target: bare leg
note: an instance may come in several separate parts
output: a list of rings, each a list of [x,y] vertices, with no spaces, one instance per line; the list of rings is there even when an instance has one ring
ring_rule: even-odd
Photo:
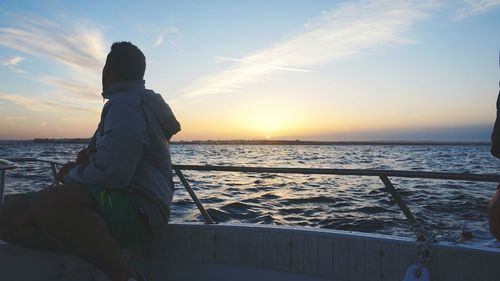
[[[62,249],[56,245],[53,240],[48,237],[36,224],[29,212],[29,202],[23,195],[15,195],[10,198],[2,205],[0,207],[0,239],[7,242],[34,249],[50,251],[62,251]]]
[[[85,259],[106,273],[112,281],[122,281],[134,276],[134,272],[131,267],[121,253],[120,249],[113,239],[104,220],[95,210],[95,204],[85,187],[80,185],[72,184],[47,189],[40,192],[32,199],[29,207],[30,213],[39,226],[63,248],[72,253]]]

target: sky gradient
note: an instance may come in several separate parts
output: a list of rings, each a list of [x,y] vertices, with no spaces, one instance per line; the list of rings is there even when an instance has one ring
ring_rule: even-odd
[[[114,41],[131,41],[145,53],[147,59],[146,86],[160,93],[171,106],[182,125],[182,130],[173,140],[219,139],[379,140],[487,141],[495,116],[495,103],[499,87],[500,0],[426,1],[226,1],[129,1],[119,6],[98,1],[0,1],[0,139],[88,137],[95,131],[102,105],[100,76],[107,52]]]

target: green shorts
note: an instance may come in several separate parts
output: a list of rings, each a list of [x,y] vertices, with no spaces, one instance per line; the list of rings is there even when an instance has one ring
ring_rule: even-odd
[[[107,224],[111,234],[117,243],[121,248],[127,248],[135,246],[144,240],[147,234],[147,230],[144,215],[141,211],[141,206],[146,203],[145,199],[134,193],[120,191],[114,190],[110,190],[98,185],[86,185],[87,189],[92,197],[96,202],[96,210],[103,217]]]
[[[96,211],[103,217],[107,224],[110,232],[112,236],[120,248],[130,248],[142,242],[146,237],[148,232],[145,220],[145,216],[141,207],[145,204],[151,204],[140,196],[134,193],[120,191],[114,190],[110,190],[98,185],[85,185],[90,195],[96,203]],[[35,195],[35,191],[22,194],[29,200]]]

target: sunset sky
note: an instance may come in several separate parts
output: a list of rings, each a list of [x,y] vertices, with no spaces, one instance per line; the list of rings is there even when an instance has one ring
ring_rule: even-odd
[[[131,41],[145,53],[147,59],[146,86],[160,93],[171,106],[182,125],[182,131],[173,140],[237,139],[366,140],[455,140],[468,141],[487,140],[495,117],[495,104],[499,88],[500,0],[426,1],[292,1],[288,0],[244,1],[130,1],[117,5],[109,1],[0,1],[0,139],[89,137],[96,127],[102,105],[100,74],[108,51],[113,41]]]

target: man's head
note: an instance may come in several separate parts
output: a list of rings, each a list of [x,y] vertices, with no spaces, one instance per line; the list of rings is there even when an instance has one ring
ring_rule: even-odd
[[[116,42],[111,46],[111,50],[107,57],[105,65],[103,69],[102,78],[103,90],[109,87],[112,83],[122,81],[130,81],[143,79],[145,71],[146,65],[145,57],[141,50],[131,43],[129,42]]]

